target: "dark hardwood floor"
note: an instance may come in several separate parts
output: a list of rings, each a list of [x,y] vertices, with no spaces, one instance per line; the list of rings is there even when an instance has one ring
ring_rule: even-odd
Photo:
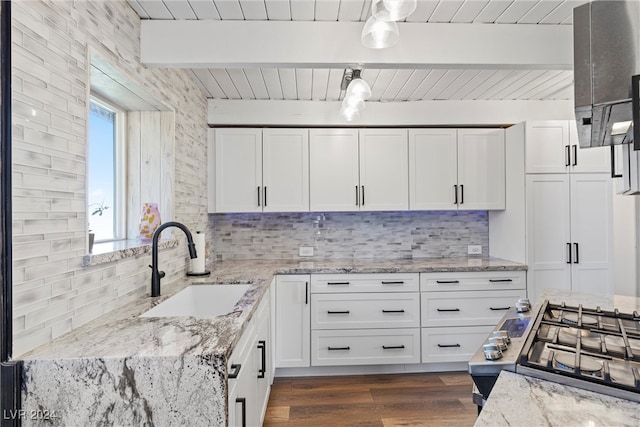
[[[295,426],[331,427],[336,426],[388,427],[393,426],[473,426],[477,416],[477,408],[471,401],[472,381],[467,372],[449,373],[393,374],[298,378],[275,378],[264,422],[264,427]]]

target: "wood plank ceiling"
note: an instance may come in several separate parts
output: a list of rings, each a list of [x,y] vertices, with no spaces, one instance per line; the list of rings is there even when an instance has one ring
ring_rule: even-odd
[[[362,75],[372,88],[371,102],[434,100],[567,100],[573,98],[573,72],[566,70],[411,69],[393,68],[365,69]],[[142,19],[257,20],[290,21],[335,21],[364,22],[370,16],[371,0],[127,0]],[[344,70],[325,68],[304,69],[284,68],[223,68],[217,69],[189,69],[191,76],[210,99],[313,100],[329,101],[340,100],[343,95],[340,84]],[[587,0],[418,0],[418,7],[405,21],[420,23],[462,23],[548,25],[572,25],[572,9]]]

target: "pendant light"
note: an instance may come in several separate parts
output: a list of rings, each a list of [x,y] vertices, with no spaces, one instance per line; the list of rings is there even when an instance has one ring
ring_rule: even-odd
[[[366,22],[362,32],[361,40],[364,46],[375,49],[380,49],[389,47],[395,45],[399,40],[399,31],[397,23],[393,21],[387,21],[381,20],[372,15]]]
[[[372,9],[372,14],[378,19],[388,21],[396,21],[405,19],[412,13],[414,12],[417,6],[417,0],[373,0]]]
[[[352,78],[347,88],[345,98],[352,98],[361,99],[365,101],[370,98],[371,94],[371,89],[368,84],[365,80],[361,78],[361,70],[357,69],[353,71]]]

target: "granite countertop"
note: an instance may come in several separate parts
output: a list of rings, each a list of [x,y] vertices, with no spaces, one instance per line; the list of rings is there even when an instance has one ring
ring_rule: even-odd
[[[186,278],[161,285],[162,297],[144,296],[18,358],[22,360],[22,408],[28,413],[41,413],[54,414],[47,420],[23,419],[23,425],[202,425],[205,419],[207,425],[227,425],[228,393],[227,364],[233,350],[276,274],[347,273],[386,273],[407,272],[524,270],[527,266],[503,260],[484,258],[392,260],[353,261],[341,260],[306,261],[266,260],[224,261],[208,266],[213,274],[200,278]],[[143,313],[192,284],[252,284],[230,314],[210,318],[180,317],[138,317]]]
[[[640,426],[640,404],[635,402],[548,381],[506,371],[502,371],[483,409],[474,426],[570,426],[579,425],[602,426]],[[606,296],[552,289],[545,289],[537,301],[536,306],[547,300],[553,303],[564,302],[568,305],[582,305],[589,308],[600,306],[602,310],[612,310],[616,308],[623,312],[640,311],[640,298],[616,295]]]
[[[640,404],[629,400],[621,399],[515,373],[506,371],[502,371],[492,390],[489,398],[475,424],[476,427],[487,426],[591,426],[623,426],[636,427],[640,425]]]
[[[143,297],[136,301],[113,311],[49,343],[18,357],[23,360],[107,357],[164,356],[174,356],[178,357],[208,355],[229,356],[246,323],[252,315],[275,274],[382,273],[477,271],[503,271],[526,270],[526,265],[495,258],[463,258],[396,260],[321,260],[307,261],[285,260],[255,260],[221,261],[208,265],[212,275],[200,278],[190,278],[162,284],[162,296],[157,298]],[[175,317],[143,318],[138,316],[191,284],[220,284],[224,283],[249,284],[253,285],[240,300],[233,312],[227,315],[213,318]]]

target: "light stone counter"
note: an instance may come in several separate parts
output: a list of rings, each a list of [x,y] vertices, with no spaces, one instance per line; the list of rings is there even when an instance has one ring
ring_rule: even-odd
[[[485,426],[630,426],[640,427],[640,403],[596,393],[581,389],[506,371],[502,371],[484,407],[475,424],[476,427]],[[555,304],[565,302],[568,306],[581,304],[586,308],[594,308],[599,306],[604,310],[612,310],[617,308],[622,312],[632,313],[640,310],[640,298],[616,295],[606,296],[551,289],[545,289],[537,302],[536,306],[546,299]]]
[[[276,274],[425,272],[526,270],[526,265],[490,258],[455,258],[451,259],[384,260],[331,260],[317,261],[269,260],[223,261],[208,266],[213,274],[203,278],[192,278],[161,284],[162,297],[145,297],[114,311],[20,357],[23,362],[23,410],[45,410],[54,416],[47,420],[23,419],[24,425],[226,425],[227,378],[226,365],[232,350]],[[219,284],[223,283],[253,284],[230,314],[211,318],[178,317],[140,318],[141,314],[165,300],[190,284]]]
[[[560,427],[577,426],[621,426],[640,427],[640,404],[635,402],[596,393],[506,371],[502,371],[484,407],[475,424],[476,427],[487,426],[495,427],[500,426],[556,426]]]

